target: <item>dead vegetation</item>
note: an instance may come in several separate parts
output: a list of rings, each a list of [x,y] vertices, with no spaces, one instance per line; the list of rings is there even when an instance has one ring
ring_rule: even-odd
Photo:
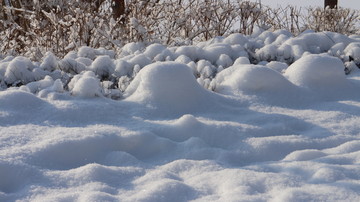
[[[211,0],[200,1],[194,0],[185,1],[179,0],[128,0],[120,15],[112,10],[115,4],[111,0],[93,1],[89,3],[74,0],[64,1],[53,0],[35,4],[30,3],[35,1],[16,0],[17,4],[9,5],[3,0],[0,9],[0,53],[15,55],[22,54],[37,59],[42,58],[45,53],[49,51],[61,56],[82,46],[101,47],[116,50],[126,43],[139,41],[148,42],[158,42],[170,45],[183,45],[205,40],[218,36],[224,36],[236,32],[248,35],[252,34],[256,28],[270,30],[285,29],[296,35],[307,29],[318,31],[331,31],[346,34],[355,34],[359,32],[359,11],[342,8],[337,9],[307,8],[302,9],[290,6],[277,8],[270,8],[258,3],[239,0],[229,0],[225,1]]]

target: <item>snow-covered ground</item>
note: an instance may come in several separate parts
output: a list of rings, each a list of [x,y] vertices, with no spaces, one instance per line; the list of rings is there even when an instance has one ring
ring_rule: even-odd
[[[115,58],[113,52],[85,47],[60,59],[49,53],[38,63],[23,57],[6,57],[0,60],[0,192],[0,201],[222,201],[360,201],[360,72],[356,65],[360,58],[360,37],[326,32],[320,33],[307,32],[297,37],[293,37],[285,31],[259,33],[250,37],[237,34],[224,38],[218,38],[192,46],[170,47],[154,44],[147,47],[140,43],[134,43],[124,46],[122,53]],[[350,74],[345,75],[345,66]],[[353,57],[355,61],[349,61],[349,56]]]

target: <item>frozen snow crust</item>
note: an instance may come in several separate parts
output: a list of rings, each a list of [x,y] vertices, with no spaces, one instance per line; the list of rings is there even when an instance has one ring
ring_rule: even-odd
[[[252,36],[234,34],[226,38],[220,37],[191,46],[169,47],[158,44],[131,43],[124,46],[122,52],[116,56],[113,51],[83,47],[77,52],[71,52],[61,59],[57,58],[51,53],[47,53],[42,61],[34,62],[27,58],[10,56],[0,59],[0,201],[275,201],[360,201],[360,75],[357,65],[360,61],[360,43],[356,37],[327,32],[315,33],[308,31],[297,37],[284,31],[260,32]]]

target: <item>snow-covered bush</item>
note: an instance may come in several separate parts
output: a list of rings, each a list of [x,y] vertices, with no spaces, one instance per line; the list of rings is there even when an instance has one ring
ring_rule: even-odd
[[[207,102],[207,98],[212,95],[200,86],[197,82],[190,69],[187,65],[175,62],[159,62],[147,66],[141,70],[124,93],[125,100],[144,104],[148,104],[159,109],[170,111],[179,112],[183,111],[196,110]]]
[[[255,34],[260,30],[270,30],[285,29],[294,34],[298,34],[307,29],[312,29],[316,31],[334,31],[347,34],[358,32],[359,12],[347,9],[330,9],[310,8],[304,11],[294,7],[276,8],[270,8],[261,4],[248,1],[199,1],[195,0],[185,1],[173,0],[147,1],[131,0],[127,1],[125,14],[119,18],[114,19],[109,0],[96,1],[92,2],[82,0],[35,2],[21,0],[22,4],[16,4],[13,8],[6,5],[0,9],[0,28],[0,40],[4,42],[0,48],[0,54],[24,55],[36,60],[43,58],[45,53],[49,51],[60,57],[73,50],[79,49],[79,56],[94,60],[99,51],[87,47],[112,49],[116,52],[111,53],[110,58],[116,53],[122,56],[132,52],[121,49],[122,45],[132,42],[143,42],[148,43],[159,42],[163,44],[178,45],[190,45],[196,42],[207,40],[219,36],[225,36],[236,32],[248,35]],[[158,52],[162,49],[159,43],[157,55],[147,55],[151,60],[162,61],[173,59],[169,52]],[[234,39],[238,44],[242,44],[246,39],[238,34]],[[277,40],[280,45],[290,34],[285,33]],[[275,38],[270,38],[263,42],[269,45]]]
[[[114,72],[115,67],[114,63],[110,58],[110,57],[106,55],[104,56],[100,56],[95,59],[91,65],[90,68],[101,80],[108,79]]]
[[[31,61],[27,58],[20,56],[19,56],[15,58],[10,62],[9,62],[4,75],[4,81],[9,85],[21,85],[26,84],[30,82],[35,81],[36,76],[33,71],[34,67]]]
[[[324,88],[329,88],[338,87],[343,85],[346,79],[344,72],[345,67],[341,60],[337,58],[326,55],[308,55],[301,58],[286,69],[285,75],[291,82],[297,85],[302,87],[319,89]]]
[[[282,75],[276,71],[261,65],[237,65],[229,68],[219,73],[215,78],[216,82],[216,87],[215,91],[227,94],[235,93],[235,94],[241,91],[254,93],[284,91],[290,91],[292,88],[292,84]]]
[[[69,57],[66,57],[64,58],[58,62],[58,67],[61,71],[75,75],[80,73],[86,69],[86,66],[82,63],[78,62],[74,59]]]
[[[94,72],[88,71],[86,71],[81,74],[76,75],[70,82],[68,85],[70,90],[73,95],[81,97],[97,97],[102,96],[101,89],[100,80],[95,76]]]

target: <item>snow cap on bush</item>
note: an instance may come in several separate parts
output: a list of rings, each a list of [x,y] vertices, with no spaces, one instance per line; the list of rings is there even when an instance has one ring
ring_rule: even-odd
[[[106,78],[113,74],[115,67],[113,60],[107,55],[101,55],[103,56],[98,56],[93,62],[90,67],[91,70],[97,75],[101,78]]]
[[[162,53],[166,48],[167,47],[161,44],[155,43],[156,44],[152,44],[148,46],[144,52],[144,53],[148,58],[153,59],[154,59],[155,56]]]
[[[242,34],[238,33],[234,33],[225,38],[223,42],[231,45],[239,44],[243,45],[247,43],[248,41],[248,39]]]
[[[59,61],[58,65],[59,69],[65,72],[73,74],[77,74],[85,70],[86,68],[86,66],[82,63],[78,62],[74,59],[70,57],[64,57],[63,59]]]
[[[233,51],[230,45],[228,44],[222,43],[218,43],[216,44],[211,44],[210,46],[206,46],[204,49],[203,58],[215,64],[216,62],[222,54],[229,55],[227,56],[232,56],[233,52]]]
[[[174,62],[159,62],[147,66],[140,71],[126,90],[124,95],[127,101],[137,102],[144,104],[148,104],[154,107],[173,111],[182,112],[196,109],[201,106],[208,100],[207,96],[210,94],[198,84],[189,67],[186,65]]]
[[[84,72],[81,72],[83,73],[77,75],[72,79],[68,85],[70,90],[73,95],[81,97],[91,97],[102,96],[101,91],[100,83],[99,79],[95,76],[94,72],[88,71]]]
[[[41,68],[45,70],[50,71],[50,72],[55,70],[58,66],[58,60],[55,55],[51,52],[47,52],[45,55],[41,64],[40,67]]]
[[[128,75],[130,76],[132,74],[132,70],[131,63],[130,65],[127,61],[120,59],[114,61],[115,65],[115,69],[114,74],[118,77],[120,77]]]
[[[25,84],[26,84],[35,80],[35,76],[32,71],[34,67],[31,61],[27,58],[20,56],[19,56],[15,58],[9,63],[4,76],[4,79],[7,84],[14,84],[15,82],[19,82]]]
[[[236,59],[233,65],[235,66],[236,65],[246,64],[250,64],[250,61],[248,57],[240,57]]]
[[[85,57],[90,59],[93,60],[96,58],[96,53],[95,49],[91,48],[92,47],[82,46],[83,47],[79,48],[78,55],[80,57]]]
[[[225,54],[222,54],[218,57],[220,58],[216,61],[216,65],[219,66],[221,66],[225,68],[226,68],[232,65],[233,61],[232,60],[229,56]]]
[[[237,66],[233,66],[220,72],[215,78],[217,83],[215,91],[227,94],[238,93],[236,92],[243,91],[249,93],[264,92],[268,92],[285,91],[290,90],[294,87],[289,81],[278,72],[276,71],[261,65],[241,65]]]
[[[147,65],[150,64],[151,64],[152,61],[144,54],[138,54],[136,55],[129,60],[129,63],[133,65],[133,66],[138,65],[139,65],[141,69],[142,68]]]
[[[323,54],[321,55],[308,55],[301,58],[287,68],[285,75],[291,82],[299,86],[311,88],[329,88],[340,85],[346,81],[344,70],[344,65],[340,59],[327,55]]]

